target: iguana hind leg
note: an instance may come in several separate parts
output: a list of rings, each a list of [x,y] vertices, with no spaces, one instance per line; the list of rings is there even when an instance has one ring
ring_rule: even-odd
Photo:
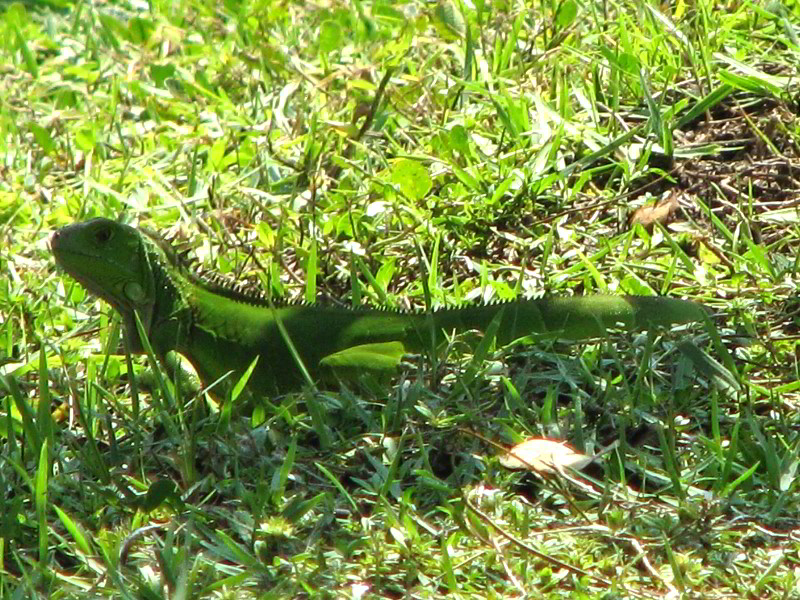
[[[320,366],[335,369],[347,369],[375,371],[395,370],[401,363],[403,356],[407,354],[404,345],[398,341],[371,343],[353,346],[340,351],[335,352],[324,357],[320,361]]]

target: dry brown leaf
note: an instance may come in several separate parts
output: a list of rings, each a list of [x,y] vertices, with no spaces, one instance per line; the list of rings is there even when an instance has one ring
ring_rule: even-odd
[[[541,474],[551,474],[563,472],[564,468],[581,469],[590,464],[595,458],[578,452],[565,442],[542,438],[530,438],[511,448],[508,453],[500,458],[500,463],[505,467],[511,469],[529,469]]]
[[[678,195],[674,193],[652,206],[643,206],[636,210],[631,217],[630,222],[631,227],[639,223],[647,229],[651,230],[655,223],[667,224],[672,218],[674,213],[679,208]]]

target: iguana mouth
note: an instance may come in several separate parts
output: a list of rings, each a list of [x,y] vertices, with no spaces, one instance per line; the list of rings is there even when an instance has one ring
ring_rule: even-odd
[[[60,236],[61,238],[60,230],[54,230],[48,238],[48,247],[56,256],[56,260],[58,260],[56,253],[59,249],[58,247]]]
[[[91,257],[93,258],[96,256],[88,252],[81,252],[74,249],[65,249],[62,244],[61,240],[63,239],[63,231],[60,229],[52,232],[48,239],[48,247],[55,258],[58,265],[64,268],[64,266],[62,258],[65,253],[77,256]]]

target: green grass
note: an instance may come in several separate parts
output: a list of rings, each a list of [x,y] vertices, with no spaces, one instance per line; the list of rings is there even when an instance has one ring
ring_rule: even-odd
[[[4,4],[0,19],[0,518],[0,597],[228,598],[365,597],[794,597],[800,596],[797,473],[800,462],[798,357],[799,146],[797,4],[761,3],[489,2],[303,2],[160,0],[138,5],[56,1]],[[688,297],[711,307],[713,325],[571,345],[517,346],[474,360],[460,339],[446,356],[413,362],[392,381],[368,381],[274,398],[254,415],[207,411],[199,399],[129,384],[147,360],[120,355],[118,322],[110,309],[56,270],[45,239],[55,227],[99,215],[141,222],[186,245],[204,268],[253,284],[275,297],[419,307],[526,294],[634,293]],[[587,474],[546,479],[502,468],[493,442],[508,446],[533,435],[563,439],[587,453],[619,441]],[[634,210],[677,197],[671,223],[630,226]]]

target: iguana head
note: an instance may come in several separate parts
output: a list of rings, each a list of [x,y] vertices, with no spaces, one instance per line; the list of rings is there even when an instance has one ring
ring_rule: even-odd
[[[58,265],[91,292],[105,300],[122,315],[129,333],[135,332],[134,309],[138,311],[146,330],[150,331],[155,299],[155,286],[150,254],[151,241],[145,239],[137,229],[105,218],[96,218],[91,220],[70,225],[56,231],[50,236],[49,245]],[[133,340],[138,340],[138,336],[133,336]]]

